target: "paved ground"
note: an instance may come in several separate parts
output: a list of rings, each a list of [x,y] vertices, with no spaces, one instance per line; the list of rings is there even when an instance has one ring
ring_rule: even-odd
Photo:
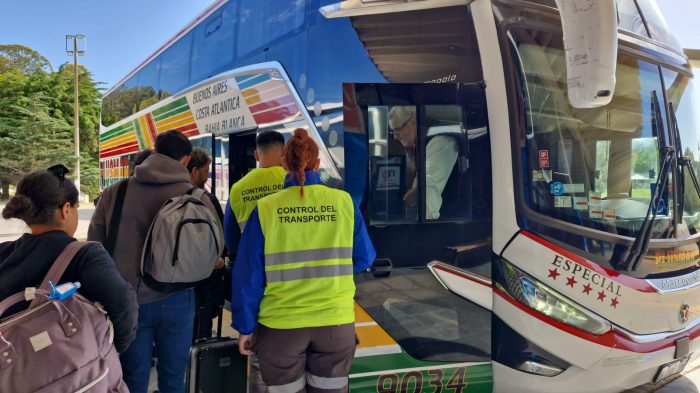
[[[652,384],[644,385],[634,389],[627,391],[623,393],[648,393],[652,392],[663,393],[700,393],[700,360],[688,365],[682,376],[662,386]],[[0,242],[13,240],[19,237],[28,229],[24,223],[18,220],[5,220],[0,217]],[[85,239],[87,235],[87,231],[90,219],[94,211],[94,206],[85,204],[79,208],[79,224],[76,232],[75,237],[79,239]],[[224,316],[223,331],[224,335],[234,336],[237,334],[230,327],[230,313],[226,311]],[[152,380],[151,390],[155,387],[155,381]],[[0,212],[4,206],[0,204]]]
[[[0,217],[0,242],[14,240],[20,237],[23,233],[28,232],[28,229],[22,221],[15,219],[5,220]],[[83,206],[79,207],[79,222],[75,237],[79,239],[84,239],[87,237],[87,233],[90,220],[94,211],[94,206],[85,202]],[[0,211],[4,208],[4,204],[0,204]]]

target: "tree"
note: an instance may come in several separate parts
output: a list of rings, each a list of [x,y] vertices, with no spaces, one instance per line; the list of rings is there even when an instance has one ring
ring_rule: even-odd
[[[26,74],[38,72],[49,72],[53,71],[49,61],[43,56],[32,49],[22,45],[0,45],[0,74],[12,70]]]
[[[71,127],[64,121],[51,116],[50,109],[46,104],[47,98],[43,92],[35,92],[28,96],[17,97],[14,102],[3,108],[3,114],[0,118],[0,150],[2,154],[0,158],[0,168],[3,168],[3,176],[7,183],[15,184],[23,174],[36,170],[44,169],[55,163],[63,161],[72,154]]]
[[[72,138],[73,119],[73,64],[64,64],[55,72],[46,59],[32,49],[17,45],[0,45],[0,132],[0,199],[7,199],[9,195],[9,184],[15,184],[23,174],[33,170],[43,169],[52,164],[60,162],[72,169],[75,161]],[[101,83],[95,82],[91,73],[84,67],[80,65],[79,82],[81,172],[82,191],[95,196],[99,190],[99,153],[98,149],[100,118]]]

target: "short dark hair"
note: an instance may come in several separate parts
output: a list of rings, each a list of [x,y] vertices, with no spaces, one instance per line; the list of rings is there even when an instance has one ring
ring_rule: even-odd
[[[181,160],[183,157],[191,155],[192,149],[192,145],[187,136],[176,130],[169,130],[157,135],[155,143],[155,152],[169,157],[175,160]]]
[[[284,146],[285,142],[283,134],[277,131],[269,130],[258,133],[256,139],[256,148],[260,149],[265,150],[277,144],[280,148]]]
[[[194,168],[200,168],[204,166],[209,165],[212,161],[212,159],[207,152],[207,151],[201,148],[194,148],[191,153],[191,157],[189,163],[188,161],[187,170],[191,173]]]
[[[4,219],[17,218],[23,220],[28,226],[37,224],[50,225],[54,223],[56,209],[61,208],[67,201],[72,207],[78,203],[78,190],[70,179],[64,179],[62,185],[57,175],[47,171],[37,171],[25,175],[18,183],[15,196],[10,200],[2,211],[2,215]]]
[[[140,165],[149,157],[153,154],[153,150],[151,149],[145,149],[143,150],[138,152],[135,157],[134,160],[134,167]]]

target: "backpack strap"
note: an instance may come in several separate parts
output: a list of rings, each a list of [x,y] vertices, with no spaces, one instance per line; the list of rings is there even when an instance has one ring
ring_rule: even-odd
[[[84,247],[95,242],[74,241],[67,245],[58,256],[47,273],[38,289],[46,291],[50,291],[49,281],[55,284],[57,284],[63,274],[77,253]],[[30,308],[35,307],[39,302],[39,298],[34,298],[30,304]]]
[[[122,212],[129,181],[128,177],[127,179],[120,181],[118,186],[114,208],[111,216],[109,230],[108,228],[107,238],[104,243],[104,247],[111,256],[113,256],[115,246],[119,227],[122,216]]]
[[[195,186],[195,187],[190,188],[186,193],[186,195],[190,195],[195,197],[196,198],[201,199],[205,194],[205,190]]]
[[[57,257],[46,276],[44,278],[39,288],[40,289],[50,291],[51,289],[49,286],[48,282],[51,281],[56,285],[70,263],[78,252],[84,247],[90,244],[97,243],[95,242],[91,242],[75,241],[68,244]]]

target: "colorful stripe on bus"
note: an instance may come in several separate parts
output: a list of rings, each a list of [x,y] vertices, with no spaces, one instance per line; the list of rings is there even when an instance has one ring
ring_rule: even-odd
[[[100,135],[100,159],[106,159],[112,157],[135,153],[141,150],[153,147],[157,134],[168,130],[175,129],[190,137],[203,134],[201,125],[197,124],[192,108],[188,100],[187,93],[148,112],[126,122]],[[297,117],[301,112],[284,80],[275,78],[269,73],[255,73],[257,74],[242,75],[234,78],[240,90],[244,100],[252,115],[256,125],[278,123]]]

